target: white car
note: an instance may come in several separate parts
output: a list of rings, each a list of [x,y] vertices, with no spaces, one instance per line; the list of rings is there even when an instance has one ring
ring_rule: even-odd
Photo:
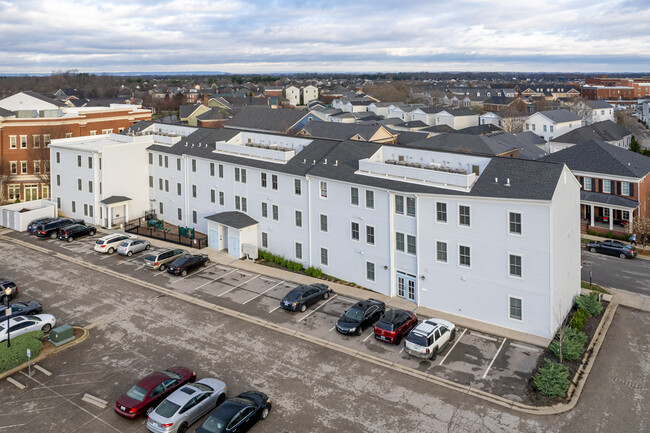
[[[455,339],[455,325],[445,320],[433,318],[423,321],[410,331],[405,341],[405,351],[410,355],[423,358],[428,358],[433,359],[436,355],[442,351],[447,344]]]
[[[53,315],[45,314],[34,315],[18,316],[10,319],[9,323],[10,339],[29,332],[41,330],[46,333],[50,331],[56,324],[56,320]],[[7,326],[6,321],[0,321],[0,342],[7,340]]]
[[[120,243],[126,240],[133,239],[137,237],[133,235],[116,233],[114,234],[107,235],[97,240],[95,244],[93,249],[98,252],[103,253],[111,254],[116,251]]]

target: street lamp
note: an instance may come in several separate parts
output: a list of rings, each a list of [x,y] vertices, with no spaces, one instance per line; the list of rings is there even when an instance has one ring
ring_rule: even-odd
[[[8,287],[5,290],[5,297],[7,309],[6,308],[6,312],[7,340],[7,348],[11,347],[10,346],[10,341],[9,322],[11,311],[9,301],[12,293],[12,289]]]

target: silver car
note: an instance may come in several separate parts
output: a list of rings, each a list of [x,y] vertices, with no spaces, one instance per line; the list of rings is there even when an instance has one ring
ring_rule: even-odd
[[[135,253],[145,250],[149,250],[151,246],[149,241],[145,240],[137,239],[130,239],[124,241],[120,243],[117,249],[117,253],[121,255],[131,256]]]
[[[148,416],[147,427],[153,433],[184,433],[188,430],[189,426],[198,420],[204,415],[225,401],[227,392],[227,388],[224,382],[211,378],[206,378],[193,383],[188,383],[175,391],[159,404]]]

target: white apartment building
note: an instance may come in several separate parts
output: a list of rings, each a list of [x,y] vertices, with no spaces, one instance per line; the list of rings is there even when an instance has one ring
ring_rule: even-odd
[[[129,189],[109,193],[130,197],[129,208],[144,210],[153,204],[160,219],[207,233],[209,246],[237,257],[258,248],[277,254],[388,296],[396,296],[444,312],[551,339],[580,289],[579,184],[565,165],[543,162],[432,151],[365,142],[316,139],[231,129],[184,131],[168,131],[160,137],[162,125],[144,123],[132,126],[124,139],[133,150],[133,164],[126,171],[110,171],[115,178],[138,171],[138,179],[129,182]],[[52,192],[65,205],[80,195],[75,185],[77,148],[69,151],[71,179]],[[52,151],[63,152],[67,140],[61,140]],[[146,149],[139,139],[151,140]],[[102,174],[104,183],[108,182],[108,172]]]
[[[285,88],[285,97],[288,101],[290,105],[295,106],[301,105],[300,104],[300,89],[294,86],[289,86]]]
[[[309,85],[302,88],[303,96],[303,104],[306,105],[310,102],[318,99],[318,90],[317,86]]]
[[[537,112],[528,117],[525,123],[525,131],[531,131],[539,136],[548,142],[554,138],[567,133],[582,126],[582,120],[577,115],[570,111],[565,109],[557,109]]]

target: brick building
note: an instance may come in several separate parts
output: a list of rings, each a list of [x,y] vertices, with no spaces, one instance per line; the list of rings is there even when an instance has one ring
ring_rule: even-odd
[[[25,201],[50,197],[50,184],[49,163],[50,153],[48,145],[52,139],[70,137],[105,134],[122,131],[137,122],[151,119],[151,112],[135,106],[111,104],[111,107],[97,107],[69,108],[60,102],[30,91],[25,91],[0,100],[0,202],[20,200]]]

